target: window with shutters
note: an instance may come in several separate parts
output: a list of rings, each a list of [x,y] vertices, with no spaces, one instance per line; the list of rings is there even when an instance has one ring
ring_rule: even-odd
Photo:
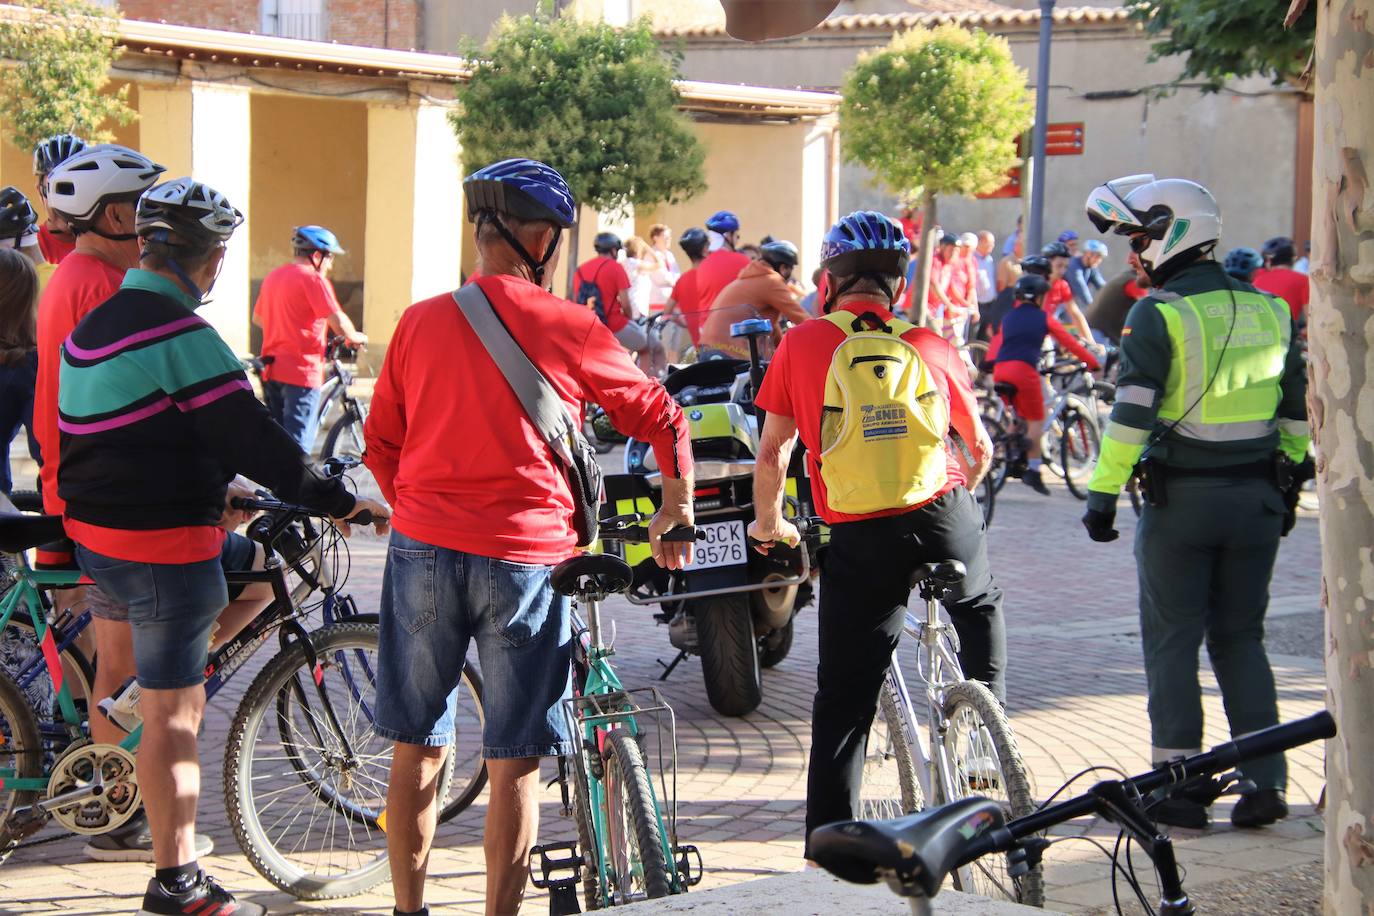
[[[322,41],[326,40],[326,0],[262,0],[261,11],[262,33],[282,37]]]

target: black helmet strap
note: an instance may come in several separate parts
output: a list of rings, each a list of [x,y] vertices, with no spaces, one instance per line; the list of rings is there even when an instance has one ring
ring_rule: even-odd
[[[531,270],[535,284],[542,287],[545,270],[557,247],[561,237],[561,228],[555,225],[553,237],[541,260],[535,261],[519,240],[509,230],[494,210],[484,210],[479,213],[477,222],[479,229],[485,223],[491,223],[508,244],[522,259]]]
[[[869,279],[883,291],[890,303],[894,298],[894,294],[887,280],[886,276],[875,271],[864,271],[851,276],[836,288],[827,290],[827,299],[824,305],[823,313],[829,313],[842,295],[848,292],[863,279]]]

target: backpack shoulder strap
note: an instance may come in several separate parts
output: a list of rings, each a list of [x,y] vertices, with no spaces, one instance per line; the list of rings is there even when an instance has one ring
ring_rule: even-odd
[[[836,310],[820,317],[839,328],[848,336],[867,331],[881,331],[891,334],[896,339],[917,326],[893,316],[885,321],[880,320],[874,312],[866,312],[858,316],[846,310]]]
[[[546,378],[530,360],[499,318],[486,295],[477,284],[469,283],[453,293],[455,301],[522,405],[528,417],[542,438],[560,455],[559,443],[565,443],[569,421],[567,411],[561,399]]]

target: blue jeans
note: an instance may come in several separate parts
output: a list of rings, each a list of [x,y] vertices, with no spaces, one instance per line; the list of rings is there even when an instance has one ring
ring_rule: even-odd
[[[144,689],[171,690],[204,684],[211,630],[230,598],[243,589],[226,585],[225,570],[250,570],[255,554],[253,542],[239,534],[229,533],[218,556],[197,563],[157,564],[112,558],[77,545],[76,558],[80,567],[106,594],[128,607],[138,684]]]
[[[487,759],[562,756],[573,751],[562,702],[571,696],[571,632],[569,599],[553,591],[550,580],[551,567],[508,562],[431,545],[408,537],[393,527],[381,595],[375,730],[380,737],[409,744],[439,746],[448,744],[454,731],[456,693],[470,641],[476,642],[484,685],[483,754]]]
[[[317,430],[316,414],[321,390],[275,381],[265,381],[264,386],[264,396],[270,415],[301,447],[308,455],[312,453]]]
[[[37,370],[37,356],[34,350],[24,359],[16,363],[0,366],[0,442],[4,448],[4,461],[0,463],[0,491],[8,495],[12,490],[12,476],[8,458],[10,445],[21,426],[27,430],[29,455],[40,461],[39,450],[32,431],[34,395]]]

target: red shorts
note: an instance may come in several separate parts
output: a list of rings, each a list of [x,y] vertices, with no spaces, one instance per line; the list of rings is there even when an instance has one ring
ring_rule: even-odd
[[[995,364],[993,374],[994,382],[1003,382],[1015,385],[1017,390],[1012,402],[1012,407],[1021,418],[1027,421],[1038,421],[1046,419],[1046,409],[1041,378],[1036,368],[1030,364],[1017,360],[999,361]]]

